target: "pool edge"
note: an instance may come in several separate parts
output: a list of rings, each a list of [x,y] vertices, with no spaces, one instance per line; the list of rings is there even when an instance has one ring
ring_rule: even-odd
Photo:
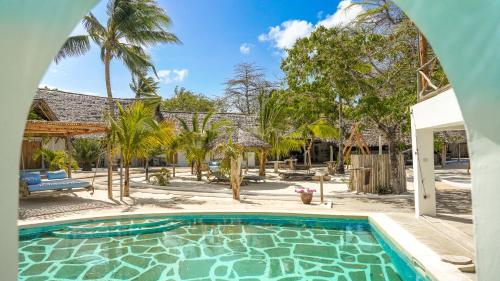
[[[266,215],[311,217],[365,219],[380,233],[384,235],[402,253],[412,262],[415,268],[421,267],[427,276],[436,281],[471,281],[455,267],[441,261],[440,256],[427,246],[422,243],[406,230],[393,220],[386,215],[381,213],[356,213],[344,212],[333,214],[328,214],[316,212],[292,212],[273,210],[268,211],[218,211],[202,212],[198,211],[192,212],[188,211],[148,212],[141,212],[130,214],[115,214],[98,216],[92,215],[75,218],[63,218],[40,222],[18,222],[18,229],[27,229],[48,226],[56,224],[66,224],[80,222],[83,220],[88,221],[115,219],[138,218],[146,216],[150,217],[163,216],[216,215]]]

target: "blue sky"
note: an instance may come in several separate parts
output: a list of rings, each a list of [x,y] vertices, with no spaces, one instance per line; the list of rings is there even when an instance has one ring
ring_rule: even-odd
[[[213,97],[224,95],[224,80],[231,77],[234,65],[240,62],[254,62],[264,69],[268,79],[275,80],[281,77],[280,62],[284,52],[284,48],[291,47],[297,38],[307,36],[318,24],[330,26],[347,22],[358,13],[360,8],[350,6],[350,0],[344,0],[339,4],[339,0],[181,0],[158,0],[159,4],[165,9],[174,22],[171,29],[182,41],[182,45],[160,45],[149,49],[160,77],[160,94],[166,98],[171,96],[176,85]],[[104,70],[97,47],[93,46],[92,50],[84,56],[66,59],[56,65],[51,65],[42,81],[41,86],[82,93],[105,95]],[[117,97],[134,97],[129,88],[130,73],[118,60],[112,64],[111,73],[113,95]],[[102,22],[106,22],[105,8],[107,0],[103,0],[92,11]],[[81,34],[85,31],[81,26],[77,26],[72,34]]]

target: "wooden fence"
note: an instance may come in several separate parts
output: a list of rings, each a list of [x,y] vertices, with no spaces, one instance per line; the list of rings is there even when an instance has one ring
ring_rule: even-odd
[[[33,156],[38,149],[41,148],[41,141],[37,140],[23,140],[22,144],[22,148],[20,165],[20,169],[40,169],[42,166],[42,161],[41,156],[39,159],[35,160],[34,161]]]
[[[351,168],[349,190],[359,193],[378,193],[380,188],[387,190],[390,186],[391,171],[390,166],[389,155],[385,154],[381,155],[372,154],[370,155],[351,155]],[[406,177],[404,159],[403,155],[398,155],[399,169],[398,173],[400,178],[400,182],[404,185],[402,191],[406,191]]]

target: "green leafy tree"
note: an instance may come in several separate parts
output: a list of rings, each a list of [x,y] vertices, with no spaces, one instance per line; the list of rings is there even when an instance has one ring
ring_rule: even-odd
[[[360,55],[362,51],[361,47],[362,37],[352,30],[341,28],[331,28],[319,27],[308,37],[298,40],[293,47],[287,51],[287,56],[282,62],[282,69],[285,73],[288,86],[294,97],[290,100],[293,107],[297,109],[295,118],[297,127],[312,124],[320,118],[326,118],[336,121],[339,131],[339,137],[338,172],[344,173],[343,144],[345,136],[344,129],[344,123],[345,107],[353,103],[362,86],[360,82],[367,74],[370,68]]]
[[[188,123],[189,121],[179,118],[178,119],[181,126],[181,132],[180,137],[183,143],[182,147],[186,154],[187,161],[194,163],[196,172],[197,180],[202,181],[202,170],[201,172],[202,165],[206,158],[209,152],[211,152],[213,143],[219,135],[221,127],[228,123],[225,121],[212,122],[213,113],[209,113],[205,114],[200,123],[198,112],[192,115],[191,123]]]
[[[65,151],[61,150],[52,150],[42,147],[35,152],[32,159],[36,160],[43,156],[43,159],[48,163],[48,167],[49,171],[66,170],[64,171],[68,172],[68,168],[69,156]],[[78,170],[78,165],[76,161],[72,159],[71,165],[72,170]]]
[[[181,137],[179,136],[175,136],[169,143],[165,148],[166,153],[168,161],[170,161],[172,166],[172,177],[176,177],[176,157],[179,151],[180,152],[183,148],[183,141]]]
[[[93,167],[98,160],[103,151],[103,147],[99,141],[91,139],[78,139],[73,143],[74,151],[74,155],[75,159],[79,164],[82,168],[83,171],[91,171]]]
[[[197,94],[193,92],[182,87],[177,86],[174,91],[174,97],[164,100],[162,104],[163,109],[169,111],[196,112],[202,112],[221,111],[223,108],[221,102],[217,100],[212,100],[201,94]]]

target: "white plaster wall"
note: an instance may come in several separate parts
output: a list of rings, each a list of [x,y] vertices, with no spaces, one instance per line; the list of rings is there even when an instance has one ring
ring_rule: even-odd
[[[186,158],[184,152],[178,152],[177,155],[177,166],[181,167],[185,167],[189,166],[189,163]]]
[[[417,105],[412,106],[412,117],[416,129],[421,129],[432,128],[437,129],[442,128],[463,127],[464,123],[463,116],[456,97],[454,89],[450,89],[436,96],[416,104]]]

